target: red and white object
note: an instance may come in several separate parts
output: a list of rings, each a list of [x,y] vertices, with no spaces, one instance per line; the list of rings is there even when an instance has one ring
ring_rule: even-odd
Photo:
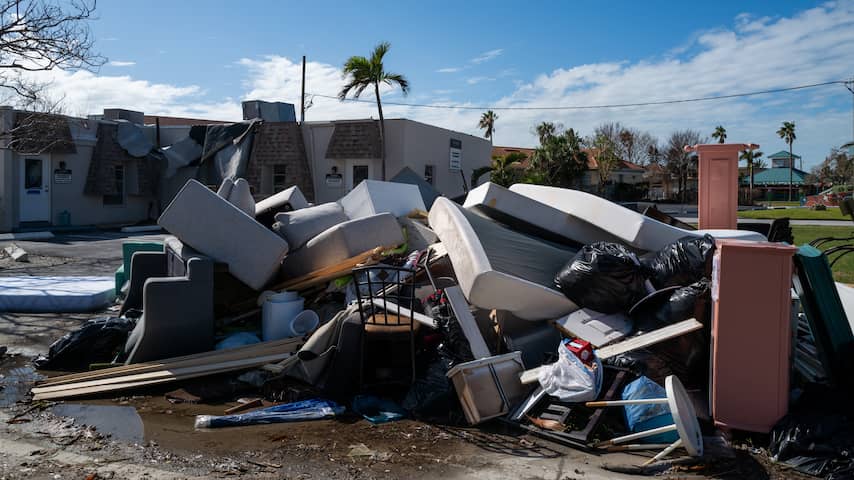
[[[579,359],[587,364],[591,363],[593,359],[593,349],[590,342],[580,339],[570,339],[565,344],[568,349]]]

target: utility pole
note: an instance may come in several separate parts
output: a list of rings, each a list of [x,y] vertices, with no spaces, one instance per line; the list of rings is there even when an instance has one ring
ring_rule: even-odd
[[[845,83],[846,88],[852,93],[852,134],[851,141],[854,142],[854,77],[852,77],[851,80]]]
[[[304,123],[305,105],[305,84],[306,62],[306,58],[304,54],[302,57],[302,75],[301,88],[300,111],[300,124]]]

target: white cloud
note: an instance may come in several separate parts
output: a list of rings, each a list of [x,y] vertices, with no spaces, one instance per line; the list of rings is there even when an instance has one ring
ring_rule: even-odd
[[[503,54],[503,49],[495,49],[487,51],[479,55],[470,61],[475,64],[479,64],[493,59]]]
[[[654,58],[630,62],[618,57],[599,63],[569,66],[526,78],[519,72],[514,89],[500,98],[474,103],[459,97],[466,89],[452,92],[419,88],[418,79],[410,78],[414,90],[408,99],[399,95],[388,97],[392,87],[383,86],[383,97],[396,101],[501,107],[540,107],[597,105],[691,98],[772,89],[850,77],[854,56],[854,2],[840,2],[809,9],[787,18],[755,18],[747,14],[734,18],[730,29],[716,27],[692,34],[690,43],[676,38],[671,49]],[[804,156],[808,165],[819,162],[832,147],[851,140],[851,94],[841,85],[805,91],[727,100],[643,107],[584,110],[499,110],[496,145],[532,146],[537,142],[531,127],[542,121],[558,122],[588,134],[602,121],[615,121],[651,132],[663,140],[675,129],[692,128],[708,135],[718,123],[727,127],[729,141],[759,143],[767,154],[786,148],[775,132],[782,121],[795,121],[799,133],[793,149]],[[105,76],[84,72],[55,71],[45,75],[58,93],[64,93],[69,111],[76,114],[95,113],[106,107],[123,107],[163,114],[229,120],[241,119],[240,99],[279,100],[299,104],[301,63],[278,55],[238,60],[234,66],[246,70],[241,91],[232,98],[211,99],[201,86],[154,83],[129,76]],[[364,103],[340,102],[335,98],[343,83],[339,66],[318,62],[307,63],[307,92],[334,98],[316,97],[306,115],[307,121],[377,117],[373,92],[364,91]],[[421,109],[384,103],[387,118],[404,117],[481,136],[476,124],[482,110]],[[503,52],[499,49],[478,56],[494,58]],[[467,82],[475,85],[490,78],[470,77]]]
[[[132,61],[110,61],[109,64],[110,66],[119,67],[127,67],[136,65],[136,62]]]
[[[458,72],[463,69],[460,67],[445,67],[437,70],[435,71],[438,73],[453,73]]]
[[[471,77],[466,79],[466,83],[470,85],[474,85],[485,81],[491,81],[495,80],[494,78],[483,76],[474,76],[476,77]]]

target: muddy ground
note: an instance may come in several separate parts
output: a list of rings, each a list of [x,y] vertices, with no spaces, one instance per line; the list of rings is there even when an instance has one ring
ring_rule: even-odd
[[[194,429],[195,415],[219,414],[235,404],[236,396],[214,403],[169,403],[163,394],[182,386],[176,385],[115,396],[64,402],[29,402],[28,390],[43,373],[32,368],[31,358],[46,351],[51,342],[90,319],[107,313],[70,315],[0,313],[0,346],[8,349],[0,361],[0,479],[29,478],[65,479],[126,478],[281,478],[293,479],[454,478],[575,479],[625,478],[641,473],[668,478],[805,478],[770,463],[762,448],[768,440],[750,438],[731,449],[716,439],[709,439],[711,455],[698,460],[676,459],[642,472],[634,467],[648,458],[648,454],[588,454],[539,439],[496,423],[478,429],[440,426],[408,420],[375,426],[357,416],[345,416],[332,420],[207,430]],[[122,235],[106,231],[62,236],[48,242],[14,242],[31,253],[28,265],[0,257],[0,275],[111,275],[120,263]],[[201,379],[215,384],[220,379]]]

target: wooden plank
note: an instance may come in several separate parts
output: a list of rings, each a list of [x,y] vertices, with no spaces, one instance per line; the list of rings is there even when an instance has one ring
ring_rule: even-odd
[[[221,366],[228,368],[234,365],[241,365],[249,361],[254,361],[258,359],[270,359],[267,361],[276,361],[280,360],[284,357],[290,356],[290,352],[285,352],[273,353],[271,352],[264,355],[248,358],[233,359],[201,365],[164,369],[152,372],[138,373],[101,379],[87,380],[79,382],[43,387],[36,387],[32,389],[33,393],[44,393],[83,388],[94,386],[126,382],[131,382],[162,378],[177,377],[185,374],[189,374],[212,370],[216,367]]]
[[[39,386],[45,386],[75,382],[86,379],[107,378],[132,372],[139,373],[146,371],[154,371],[170,367],[188,366],[213,361],[227,357],[243,358],[256,354],[275,349],[286,349],[280,351],[295,351],[305,342],[303,337],[294,338],[260,343],[226,350],[218,350],[183,356],[164,359],[159,361],[134,364],[87,372],[83,372],[54,377],[40,383]]]
[[[120,381],[104,384],[100,384],[96,382],[82,382],[78,384],[69,384],[75,388],[72,388],[55,391],[42,391],[34,394],[34,400],[41,400],[72,397],[125,389],[188,379],[232,371],[246,369],[281,360],[291,353],[281,353],[259,357],[183,369],[179,372],[165,372],[166,376],[149,374],[133,375],[111,379]]]
[[[384,251],[389,248],[379,246],[349,258],[330,266],[322,268],[299,277],[285,281],[274,286],[270,289],[275,291],[284,290],[302,290],[317,284],[327,282],[348,274],[354,268],[360,264],[365,263],[375,263],[380,260]]]
[[[444,290],[451,307],[460,326],[469,343],[473,355],[475,359],[488,358],[491,354],[473,316],[468,308],[468,304],[459,286],[455,285]]]
[[[650,346],[693,331],[701,329],[703,325],[695,319],[691,318],[633,338],[601,348],[595,351],[596,355],[602,360],[634,350]],[[520,380],[522,384],[530,384],[538,381],[539,373],[543,366],[521,372],[520,375]]]
[[[421,313],[412,311],[405,307],[400,306],[393,302],[379,298],[372,298],[371,300],[372,304],[382,309],[386,309],[390,312],[407,317],[411,316],[414,320],[431,328],[435,328],[436,326],[433,318]]]
[[[206,363],[227,357],[243,358],[266,351],[285,348],[285,351],[292,351],[298,348],[304,341],[303,337],[269,342],[265,342],[232,349],[213,351],[179,357],[174,357],[157,361],[127,365],[94,371],[78,373],[54,377],[40,383],[39,386],[44,386],[76,382],[84,379],[107,378],[132,372],[140,373],[144,371],[153,371],[170,367],[185,366]]]
[[[652,331],[596,350],[596,355],[602,360],[634,350],[656,344],[703,328],[702,324],[694,318],[693,318]]]

